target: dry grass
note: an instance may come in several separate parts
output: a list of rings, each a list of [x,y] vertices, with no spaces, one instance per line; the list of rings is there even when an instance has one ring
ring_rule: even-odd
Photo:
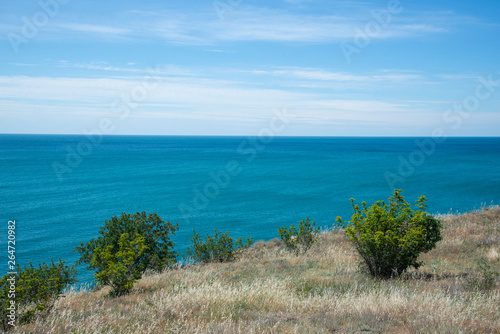
[[[341,232],[329,232],[321,234],[319,241],[306,255],[297,257],[285,252],[279,241],[258,242],[235,262],[226,264],[194,265],[144,277],[135,287],[132,294],[114,299],[106,298],[107,289],[94,292],[72,292],[57,302],[54,310],[45,319],[39,319],[33,324],[18,328],[17,333],[500,333],[500,290],[498,286],[488,291],[475,290],[470,287],[470,280],[482,278],[476,269],[476,259],[485,258],[493,270],[500,271],[500,207],[458,216],[448,215],[439,217],[443,220],[443,239],[436,249],[421,257],[426,265],[419,270],[410,272],[402,279],[383,281],[375,280],[360,272],[355,252]]]

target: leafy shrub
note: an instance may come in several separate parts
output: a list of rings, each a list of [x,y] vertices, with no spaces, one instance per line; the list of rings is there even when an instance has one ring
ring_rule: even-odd
[[[144,270],[144,264],[140,260],[147,249],[144,237],[137,233],[133,239],[127,233],[123,233],[120,237],[118,249],[114,250],[112,245],[108,246],[104,249],[97,247],[94,251],[91,263],[98,271],[95,275],[96,280],[103,285],[110,285],[113,289],[110,294],[112,296],[119,296],[128,293],[136,281],[140,279]]]
[[[354,214],[345,229],[345,233],[360,255],[371,275],[375,277],[386,278],[400,275],[411,266],[417,268],[422,264],[417,261],[420,253],[428,252],[435,247],[437,242],[441,240],[440,232],[442,223],[426,212],[425,196],[421,196],[417,201],[416,210],[412,209],[410,204],[406,202],[401,194],[402,190],[395,190],[393,196],[389,198],[389,205],[382,201],[378,201],[368,208],[366,202],[362,202],[362,209],[351,198]],[[342,218],[338,217],[336,222],[342,225]]]
[[[305,254],[309,250],[317,239],[320,229],[319,227],[315,228],[315,222],[310,222],[309,218],[306,219],[299,222],[299,226],[298,231],[293,224],[288,230],[286,227],[281,227],[278,229],[278,233],[281,239],[284,243],[287,250],[293,252],[297,257],[300,253]]]
[[[20,309],[16,314],[17,324],[21,325],[31,322],[37,315],[41,315],[47,312],[52,308],[55,301],[62,293],[66,286],[76,282],[76,269],[72,266],[66,266],[59,258],[59,263],[55,263],[53,259],[49,265],[44,262],[36,267],[30,262],[22,268],[18,264],[16,269],[17,275],[5,275],[0,281],[0,312],[2,324],[2,328],[6,331],[13,328],[12,323],[11,302],[15,297],[15,307]]]
[[[105,222],[99,231],[99,237],[79,246],[74,249],[82,255],[76,264],[86,263],[89,270],[96,270],[95,277],[97,281],[112,285],[114,289],[112,294],[120,295],[127,291],[142,271],[147,270],[160,271],[167,267],[176,263],[177,252],[171,250],[175,245],[170,239],[170,234],[174,234],[179,225],[163,221],[157,214],[153,213],[148,215],[144,212],[135,214],[123,214],[119,217],[115,216]],[[140,255],[129,253],[140,250]],[[112,262],[117,261],[121,263]]]
[[[220,233],[216,230],[214,236],[212,236],[207,233],[205,240],[193,229],[194,236],[191,240],[192,246],[188,247],[186,255],[191,257],[196,261],[205,263],[224,262],[233,261],[237,253],[246,248],[250,247],[253,242],[253,238],[246,238],[247,242],[243,244],[242,238],[238,238],[235,242],[232,237],[228,236],[230,232]]]
[[[178,224],[173,224],[164,221],[155,213],[147,215],[145,211],[141,213],[137,212],[136,214],[127,214],[123,213],[120,217],[116,216],[104,222],[104,226],[100,227],[98,239],[92,239],[86,243],[82,243],[74,250],[79,252],[81,256],[77,263],[78,264],[86,263],[89,270],[97,269],[92,264],[94,250],[99,247],[101,250],[105,250],[108,246],[112,246],[112,249],[117,252],[119,248],[119,242],[122,234],[126,233],[130,236],[134,236],[138,234],[144,237],[144,243],[147,249],[139,260],[140,264],[146,269],[150,269],[156,271],[161,271],[166,267],[176,263],[177,252],[172,251],[174,244],[170,239],[170,234],[174,234],[178,228]]]
[[[480,258],[476,263],[476,267],[473,273],[467,277],[467,283],[470,289],[474,291],[488,291],[494,289],[496,285],[496,279],[499,273],[493,269],[486,259]]]

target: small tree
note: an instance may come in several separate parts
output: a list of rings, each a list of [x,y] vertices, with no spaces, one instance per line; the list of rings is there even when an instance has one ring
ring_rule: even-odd
[[[155,213],[149,214],[136,212],[136,214],[127,214],[123,213],[120,217],[116,216],[104,222],[104,226],[100,227],[98,238],[92,239],[86,243],[82,243],[73,251],[78,251],[81,256],[77,263],[78,264],[86,263],[89,270],[103,270],[96,267],[92,264],[95,249],[99,248],[104,252],[110,245],[113,252],[118,252],[120,239],[124,233],[134,237],[137,234],[144,237],[144,244],[146,248],[143,255],[138,260],[144,269],[149,269],[159,271],[177,262],[176,258],[177,252],[173,251],[174,244],[170,239],[170,234],[174,234],[178,228],[178,224],[173,224],[164,221]]]
[[[228,236],[230,232],[220,233],[216,230],[214,236],[212,236],[207,233],[205,240],[193,229],[194,236],[191,240],[192,244],[191,247],[188,247],[186,255],[191,257],[196,261],[205,263],[224,262],[228,262],[233,261],[237,253],[244,249],[248,248],[253,242],[253,238],[245,238],[248,240],[244,245],[242,238],[238,238],[235,242],[232,237]]]
[[[128,293],[136,281],[140,279],[144,270],[144,264],[140,260],[147,249],[145,245],[145,238],[137,233],[134,238],[131,238],[128,233],[123,233],[120,237],[118,249],[114,250],[112,245],[103,250],[99,247],[94,250],[93,257],[91,264],[99,271],[95,275],[96,280],[103,285],[110,285],[113,289],[109,295],[118,296]]]
[[[174,244],[170,239],[170,234],[174,234],[179,225],[165,222],[155,213],[149,214],[137,212],[135,215],[123,213],[120,217],[116,216],[105,222],[99,231],[99,237],[79,246],[74,249],[82,255],[77,264],[86,263],[89,270],[96,270],[95,277],[98,282],[109,284],[113,287],[112,295],[120,295],[126,293],[141,276],[143,271],[147,269],[159,271],[177,262],[176,257],[178,252],[172,251]]]
[[[368,208],[366,202],[362,202],[362,209],[351,199],[354,212],[351,220],[345,229],[345,233],[360,255],[371,275],[375,277],[386,278],[400,275],[411,266],[418,268],[422,263],[417,261],[419,254],[427,252],[434,248],[440,239],[441,222],[426,212],[425,196],[421,196],[417,201],[417,210],[411,209],[411,205],[405,201],[401,194],[402,190],[395,190],[393,196],[389,198],[389,205],[382,201],[378,201]],[[336,222],[342,224],[342,218],[338,217]]]
[[[291,225],[289,229],[285,227],[281,227],[278,229],[278,233],[282,241],[284,242],[286,249],[292,252],[297,256],[301,253],[304,254],[309,250],[317,239],[317,235],[321,232],[319,227],[315,228],[315,223],[314,221],[311,223],[309,218],[306,219],[299,222],[299,229],[297,230],[294,225]]]
[[[51,310],[56,300],[67,286],[76,282],[76,271],[74,267],[64,265],[64,261],[59,258],[59,263],[55,263],[52,259],[50,265],[44,262],[36,267],[30,262],[22,268],[18,264],[16,269],[17,275],[5,275],[0,281],[0,312],[3,330],[7,331],[13,328],[12,324],[19,325],[31,322],[36,316],[44,314]],[[14,324],[14,314],[18,321]],[[11,303],[15,299],[14,308]]]

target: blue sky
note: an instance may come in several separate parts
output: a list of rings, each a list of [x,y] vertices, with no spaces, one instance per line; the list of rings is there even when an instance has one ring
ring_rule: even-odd
[[[386,1],[343,1],[299,0],[265,1],[244,0],[196,1],[93,1],[59,0],[24,1],[3,0],[0,5],[0,133],[80,134],[95,131],[105,122],[108,134],[198,135],[258,135],[283,109],[290,115],[289,124],[275,135],[368,136],[430,136],[437,128],[450,136],[500,136],[500,1],[486,0],[479,4],[469,1],[392,0]]]

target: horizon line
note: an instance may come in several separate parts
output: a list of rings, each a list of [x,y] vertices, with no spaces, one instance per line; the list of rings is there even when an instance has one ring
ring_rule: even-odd
[[[379,136],[375,135],[355,135],[349,136],[337,135],[275,135],[272,137],[289,138],[434,138],[433,136],[415,135],[410,136],[400,135],[383,135]],[[236,138],[247,137],[259,137],[259,135],[237,135],[231,134],[227,135],[213,134],[155,134],[151,135],[147,134],[101,134],[102,137],[176,137],[232,137]],[[45,136],[79,136],[86,137],[86,134],[78,134],[70,133],[64,134],[42,133],[0,133],[0,136],[8,135]],[[500,135],[496,136],[485,136],[471,135],[459,136],[451,135],[443,138],[500,138]]]

